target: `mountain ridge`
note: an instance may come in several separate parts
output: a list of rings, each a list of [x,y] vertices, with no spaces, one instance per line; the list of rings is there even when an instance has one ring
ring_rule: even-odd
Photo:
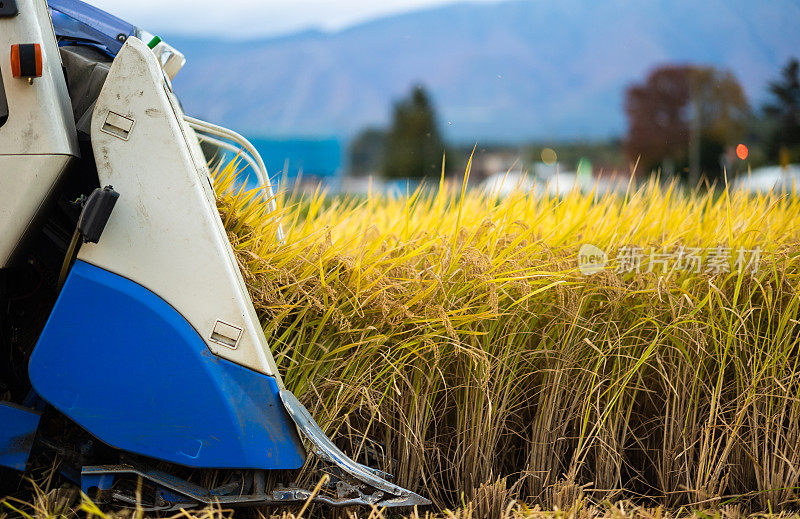
[[[744,0],[709,0],[697,6],[690,0],[639,2],[624,0],[589,3],[579,0],[511,0],[497,3],[458,3],[374,20],[332,32],[313,30],[272,38],[243,41],[229,41],[169,38],[190,60],[174,84],[189,112],[255,136],[297,135],[350,137],[364,127],[385,125],[389,121],[392,102],[405,95],[414,84],[422,83],[430,90],[444,133],[453,141],[521,141],[533,139],[608,138],[624,133],[623,97],[625,86],[643,79],[647,72],[659,64],[692,62],[730,69],[742,84],[752,102],[759,104],[767,85],[790,56],[799,52],[794,29],[800,21],[800,6],[791,0],[775,0],[767,6],[754,6]]]

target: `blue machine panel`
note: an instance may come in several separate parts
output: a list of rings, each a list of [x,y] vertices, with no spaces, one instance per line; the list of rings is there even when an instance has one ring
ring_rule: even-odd
[[[72,270],[31,358],[29,369],[32,384],[40,396],[102,441],[123,450],[196,468],[295,469],[304,465],[305,453],[294,424],[282,405],[276,380],[214,356],[207,348],[201,337],[176,310],[152,292],[129,280],[78,260]]]
[[[111,56],[115,56],[123,46],[127,38],[137,33],[137,28],[130,24],[93,6],[78,0],[48,0],[55,32],[59,39],[84,43],[92,43],[106,50]]]
[[[0,402],[0,450],[0,466],[22,471],[26,468],[28,458],[34,441],[40,418],[40,414],[36,412],[4,402]]]

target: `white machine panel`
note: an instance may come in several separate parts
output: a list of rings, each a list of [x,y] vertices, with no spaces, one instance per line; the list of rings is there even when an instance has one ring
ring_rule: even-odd
[[[49,154],[77,155],[78,149],[71,104],[62,68],[62,64],[51,22],[46,0],[17,0],[19,14],[12,18],[0,18],[0,67],[9,107],[9,119],[0,129],[0,155]],[[12,44],[40,43],[42,50],[42,77],[35,79],[31,85],[25,79],[13,78],[9,53]]]
[[[254,370],[280,379],[216,207],[205,162],[194,154],[200,151],[193,134],[185,124],[180,108],[174,100],[155,55],[142,41],[131,37],[115,59],[94,111],[91,135],[101,185],[112,185],[120,197],[98,244],[86,244],[81,248],[79,259],[127,278],[154,292],[181,313],[202,336],[210,350],[221,357]]]
[[[0,268],[6,267],[11,254],[45,201],[72,157],[79,155],[75,127],[60,56],[45,0],[17,0],[19,14],[11,18],[0,18],[0,72],[7,100],[9,118],[0,128],[0,230]],[[13,78],[9,51],[13,44],[40,43],[42,50],[42,77],[35,79],[31,85],[26,79]]]

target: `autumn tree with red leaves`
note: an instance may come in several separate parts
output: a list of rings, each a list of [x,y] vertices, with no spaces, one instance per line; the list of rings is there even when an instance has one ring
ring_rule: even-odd
[[[625,107],[629,125],[625,146],[627,154],[632,161],[639,161],[639,171],[662,170],[666,174],[683,173],[692,186],[697,183],[701,172],[711,179],[718,177],[721,171],[720,157],[727,147],[735,145],[744,132],[749,108],[744,92],[735,77],[729,72],[707,67],[678,65],[661,67],[651,72],[644,83],[631,86],[626,92]]]

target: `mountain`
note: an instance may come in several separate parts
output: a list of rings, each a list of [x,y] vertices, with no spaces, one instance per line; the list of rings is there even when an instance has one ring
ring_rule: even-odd
[[[255,41],[219,41],[176,37],[167,39],[186,54],[189,62],[174,84],[188,112],[252,135],[301,135],[350,137],[367,125],[385,125],[390,119],[392,102],[407,94],[413,84],[422,83],[431,91],[445,135],[458,142],[542,139],[597,138],[619,135],[625,131],[623,101],[626,85],[641,80],[657,64],[689,62],[727,68],[739,79],[754,105],[763,101],[766,85],[792,55],[800,55],[800,1],[702,0],[518,0],[496,3],[462,3],[385,18],[333,33],[311,31],[280,38]]]

